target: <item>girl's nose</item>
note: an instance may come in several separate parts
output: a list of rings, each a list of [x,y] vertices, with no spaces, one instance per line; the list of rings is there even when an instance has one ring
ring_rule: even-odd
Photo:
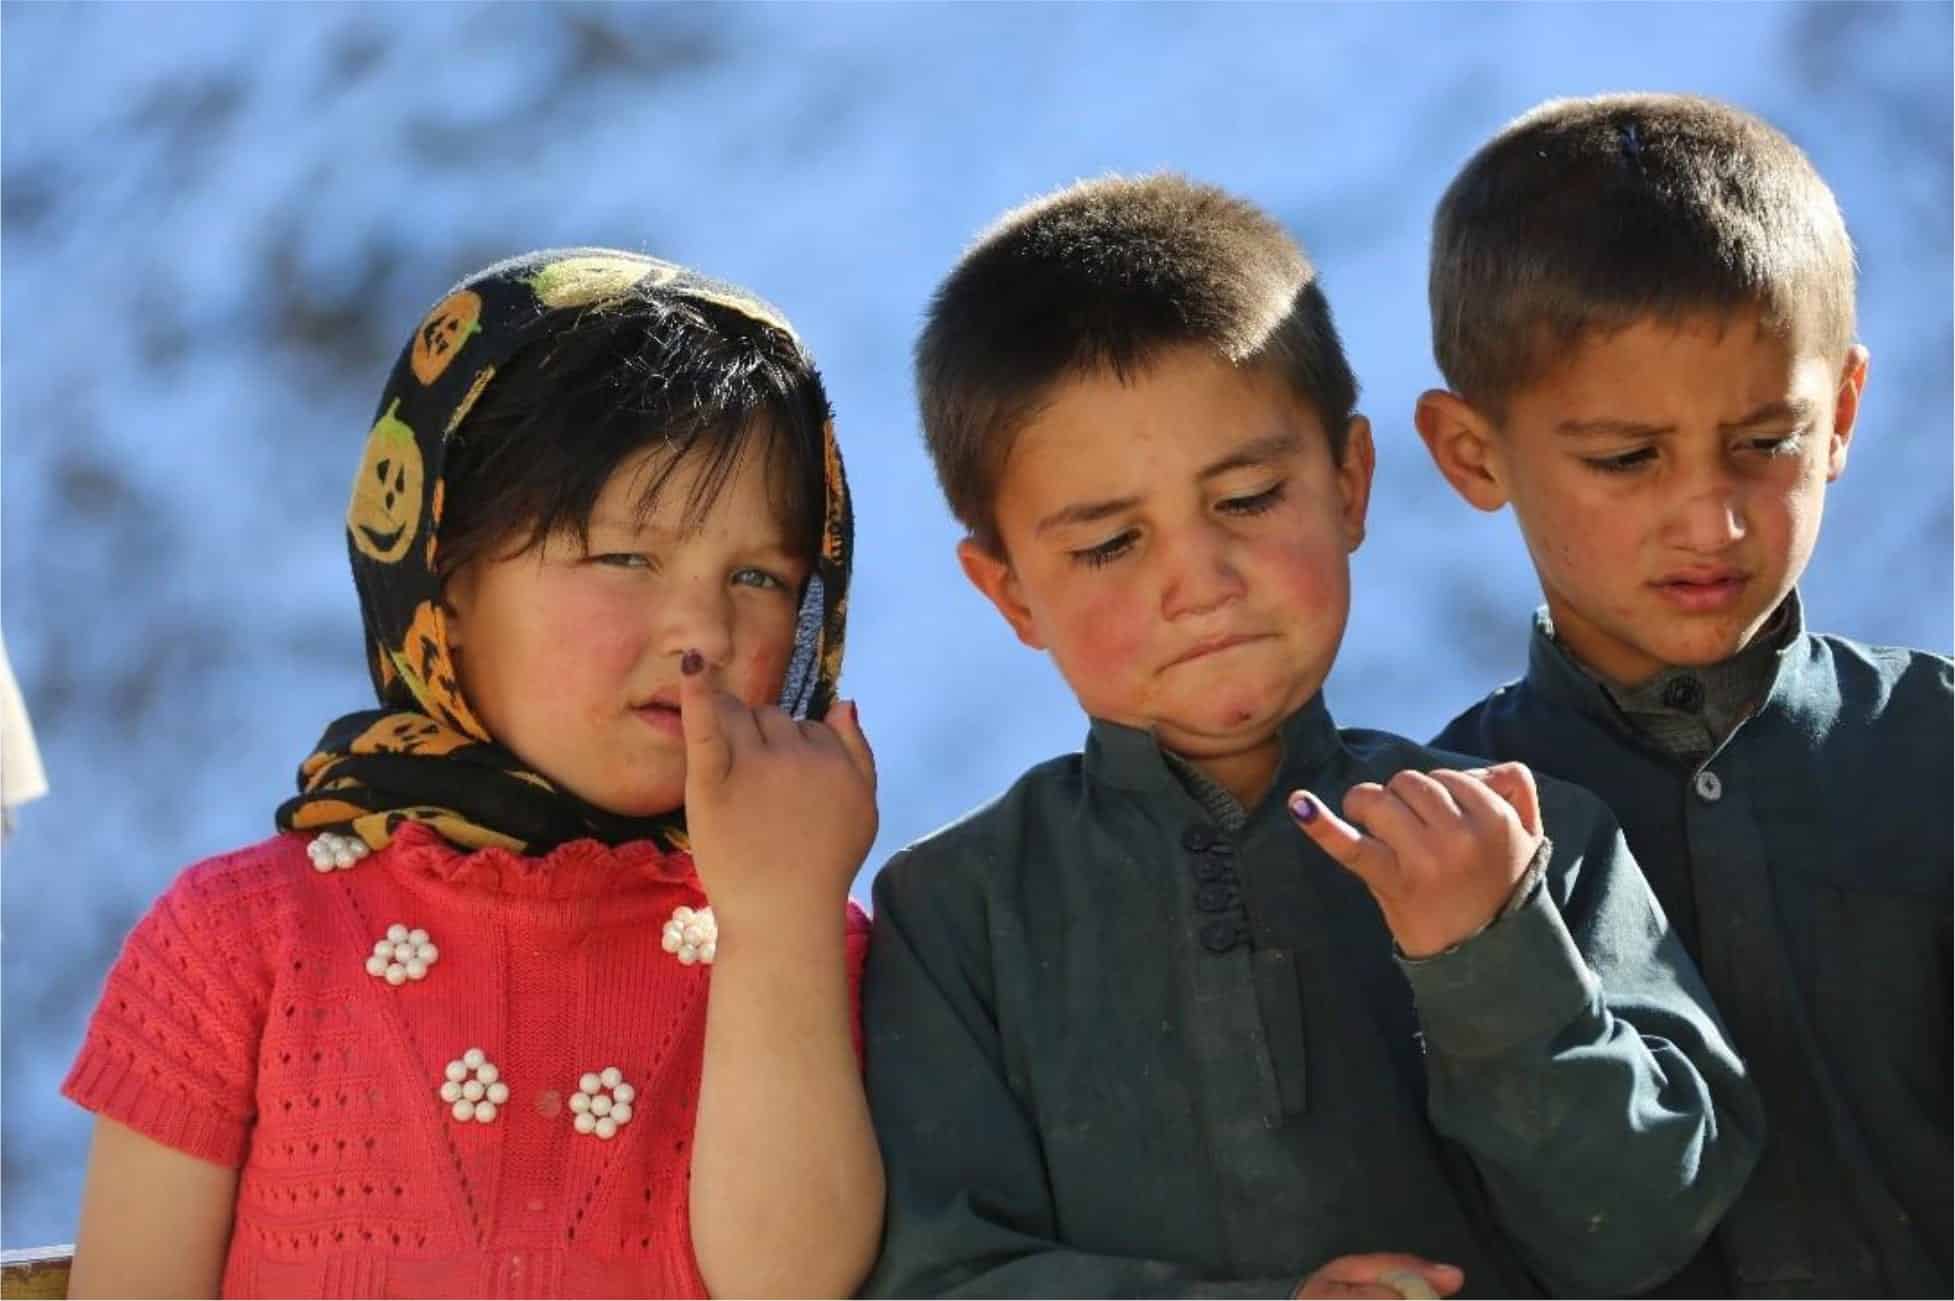
[[[678,657],[691,649],[704,657],[709,667],[724,666],[732,652],[731,617],[727,593],[722,585],[701,578],[673,584],[666,589],[658,615],[657,649],[662,654]]]

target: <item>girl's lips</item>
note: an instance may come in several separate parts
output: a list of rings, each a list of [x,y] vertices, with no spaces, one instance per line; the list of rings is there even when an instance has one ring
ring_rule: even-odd
[[[1742,595],[1748,580],[1739,574],[1715,577],[1666,579],[1653,585],[1661,597],[1679,609],[1689,613],[1710,613],[1725,610],[1737,602]]]
[[[632,712],[655,731],[677,738],[683,738],[681,714],[676,706],[654,702],[646,705],[634,707]]]

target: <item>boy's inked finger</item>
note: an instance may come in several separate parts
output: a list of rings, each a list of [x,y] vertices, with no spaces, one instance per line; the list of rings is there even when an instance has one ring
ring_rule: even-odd
[[[1396,871],[1396,859],[1389,847],[1342,819],[1309,791],[1298,790],[1289,795],[1288,806],[1293,818],[1304,832],[1335,861],[1369,884]]]
[[[853,700],[835,702],[824,720],[841,741],[844,749],[858,770],[868,781],[872,790],[876,788],[877,776],[873,751],[861,727],[859,709]]]

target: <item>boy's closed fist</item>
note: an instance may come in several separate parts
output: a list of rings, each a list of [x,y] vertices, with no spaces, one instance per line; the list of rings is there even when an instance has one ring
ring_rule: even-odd
[[[679,695],[687,758],[685,808],[694,861],[721,929],[753,919],[761,926],[804,923],[811,915],[830,922],[875,837],[878,824],[875,763],[852,702],[838,702],[824,722],[798,721],[774,706],[753,707],[713,685],[695,653],[686,654]]]
[[[1305,790],[1292,793],[1289,807],[1305,835],[1369,887],[1400,950],[1409,958],[1432,956],[1474,935],[1500,913],[1544,839],[1537,793],[1530,769],[1519,763],[1507,763],[1469,773],[1447,770],[1397,772],[1384,786],[1367,782],[1352,787],[1343,803],[1344,820]]]

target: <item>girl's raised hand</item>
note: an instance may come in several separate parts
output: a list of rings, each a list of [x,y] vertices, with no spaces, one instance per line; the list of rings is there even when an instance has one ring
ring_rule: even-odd
[[[679,697],[687,757],[685,807],[694,860],[720,927],[768,924],[775,919],[801,923],[814,914],[830,923],[875,837],[878,823],[875,762],[852,701],[837,701],[825,722],[797,721],[774,706],[751,707],[713,684],[697,651],[683,657]]]

